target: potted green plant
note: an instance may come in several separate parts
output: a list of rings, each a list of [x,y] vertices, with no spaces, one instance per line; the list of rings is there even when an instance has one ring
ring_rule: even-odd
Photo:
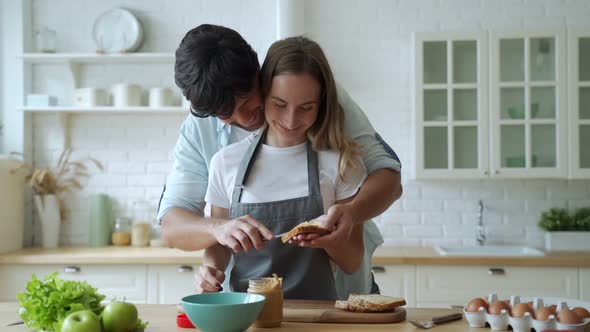
[[[548,211],[542,213],[539,223],[539,227],[546,231],[545,238],[545,246],[547,251],[590,251],[590,208],[580,208],[575,210],[573,214],[562,208],[553,208]]]

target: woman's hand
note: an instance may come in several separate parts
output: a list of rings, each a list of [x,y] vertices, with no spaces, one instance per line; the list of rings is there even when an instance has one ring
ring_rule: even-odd
[[[316,234],[303,234],[295,238],[293,242],[303,247],[318,248],[324,249],[334,263],[335,263],[346,273],[352,273],[358,270],[361,264],[364,253],[363,228],[363,223],[356,220],[349,205],[341,201],[329,208],[327,214],[318,218],[324,228],[334,230],[327,235],[319,236]]]
[[[225,281],[225,276],[224,272],[219,270],[214,267],[206,265],[201,265],[198,272],[195,273],[194,278],[194,287],[197,294],[205,293],[218,292],[222,291],[222,287],[221,284]]]
[[[322,248],[326,249],[339,241],[349,241],[355,225],[355,221],[353,216],[351,207],[346,204],[335,204],[329,208],[327,214],[321,216],[315,219],[321,222],[323,228],[331,230],[333,231],[331,233],[323,236],[316,234],[301,234],[294,237],[288,242],[292,244],[297,244],[303,247]]]

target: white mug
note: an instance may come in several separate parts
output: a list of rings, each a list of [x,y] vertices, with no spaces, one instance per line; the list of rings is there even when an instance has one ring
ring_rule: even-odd
[[[160,107],[171,106],[173,103],[173,93],[171,89],[165,88],[156,87],[150,89],[149,94],[149,107]]]
[[[80,88],[75,90],[74,95],[74,105],[80,107],[85,107],[106,106],[108,103],[108,97],[106,91],[102,89],[94,88]]]
[[[142,90],[140,86],[133,84],[120,83],[112,86],[112,90],[113,104],[114,107],[126,107],[141,106],[141,102]]]

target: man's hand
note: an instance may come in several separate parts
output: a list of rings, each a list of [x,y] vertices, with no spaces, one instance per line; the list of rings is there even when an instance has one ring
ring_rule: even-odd
[[[194,286],[197,294],[206,293],[216,292],[220,292],[222,289],[221,284],[225,281],[225,276],[224,272],[219,270],[214,267],[206,265],[201,265],[198,272],[194,276]]]
[[[214,235],[218,243],[233,250],[236,253],[243,251],[247,252],[253,248],[258,249],[262,248],[263,243],[263,239],[270,240],[274,238],[274,234],[258,221],[249,215],[245,215],[232,220],[223,222],[215,226]]]
[[[322,227],[326,229],[333,230],[331,233],[320,237],[318,234],[302,234],[294,237],[289,243],[295,243],[303,247],[322,248],[326,249],[341,241],[347,241],[350,239],[353,229],[357,222],[354,217],[352,208],[347,204],[335,204],[329,208],[327,214],[320,216],[316,220],[320,221]]]

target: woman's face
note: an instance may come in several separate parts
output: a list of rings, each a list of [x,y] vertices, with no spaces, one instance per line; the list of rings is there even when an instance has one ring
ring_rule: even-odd
[[[320,104],[321,88],[321,84],[310,75],[306,73],[300,74],[284,74],[273,77],[270,91],[265,101],[265,116],[269,126],[267,137],[267,144],[279,147],[293,146],[305,142],[308,129],[313,125],[317,117]]]

